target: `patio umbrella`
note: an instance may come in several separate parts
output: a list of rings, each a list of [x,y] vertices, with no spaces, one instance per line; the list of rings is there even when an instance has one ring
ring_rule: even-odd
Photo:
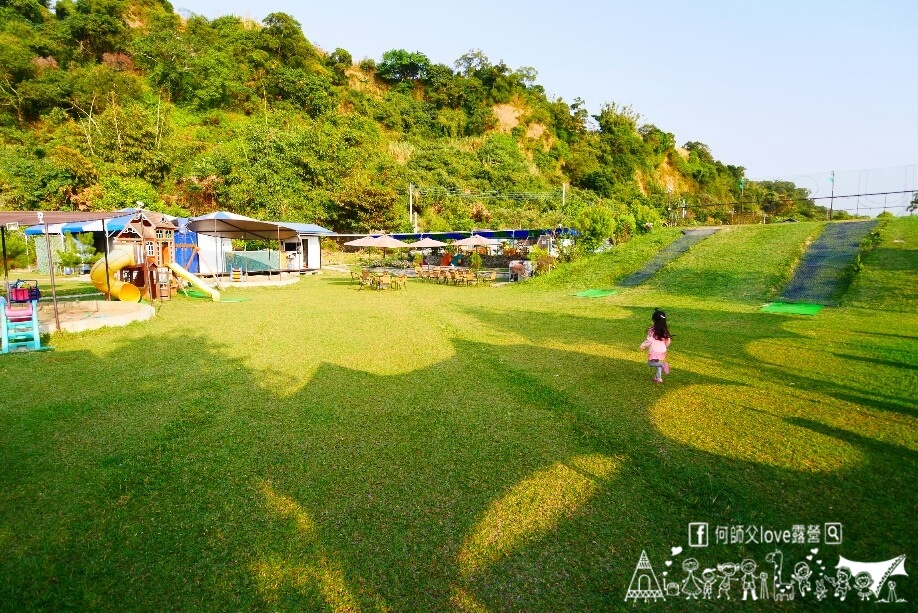
[[[368,246],[378,247],[385,249],[389,248],[392,249],[409,248],[411,245],[386,234],[385,234],[371,240]]]
[[[447,243],[440,241],[427,237],[425,237],[415,242],[410,244],[410,248],[428,248],[443,247],[447,245]]]
[[[370,240],[369,242],[369,246],[380,248],[383,250],[383,260],[385,263],[385,255],[386,249],[399,249],[410,248],[409,244],[395,238],[390,235],[385,234]]]
[[[486,246],[499,243],[500,242],[494,239],[489,239],[477,234],[470,235],[470,237],[454,241],[453,245],[464,247],[471,247]]]
[[[366,236],[346,242],[342,244],[346,246],[359,247],[366,247],[375,246],[373,242],[375,238],[371,236]]]

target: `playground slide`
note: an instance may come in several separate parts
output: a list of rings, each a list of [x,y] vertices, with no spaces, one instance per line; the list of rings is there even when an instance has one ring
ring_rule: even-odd
[[[141,298],[140,289],[130,283],[117,280],[116,275],[117,271],[126,266],[134,265],[133,251],[122,248],[116,248],[109,253],[108,260],[108,278],[106,278],[106,262],[104,258],[96,262],[90,271],[90,278],[94,286],[103,293],[107,293],[121,301],[128,302],[139,302]]]
[[[210,295],[213,301],[220,301],[220,292],[203,282],[199,277],[188,271],[176,262],[173,262],[167,265],[176,275],[184,279],[202,291]]]

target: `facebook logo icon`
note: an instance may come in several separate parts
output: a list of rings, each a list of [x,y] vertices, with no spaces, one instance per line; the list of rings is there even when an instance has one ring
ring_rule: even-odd
[[[704,522],[694,522],[689,523],[688,532],[688,542],[690,547],[708,547],[708,534],[709,530],[708,523]]]

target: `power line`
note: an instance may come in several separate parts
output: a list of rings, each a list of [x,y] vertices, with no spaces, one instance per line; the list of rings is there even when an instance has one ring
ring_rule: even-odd
[[[562,190],[554,191],[526,192],[522,191],[482,191],[478,192],[466,191],[442,187],[420,187],[414,186],[414,194],[474,199],[531,200],[549,200],[562,197]],[[780,202],[801,202],[834,199],[858,198],[872,196],[904,195],[918,193],[914,190],[898,190],[900,191],[870,192],[842,195],[789,198],[780,198]],[[705,208],[754,204],[761,204],[762,200],[744,200],[738,201],[711,203],[701,203],[686,205],[686,208]],[[885,208],[907,208],[908,205],[889,205],[876,207],[858,207],[865,210],[873,210]],[[582,201],[581,199],[568,195],[568,200]],[[674,208],[683,208],[678,203]]]
[[[529,200],[543,200],[561,199],[564,194],[564,190],[551,191],[507,191],[503,192],[494,190],[490,191],[461,191],[454,189],[442,187],[422,187],[416,186],[413,192],[420,195],[441,196],[458,198],[477,199]]]
[[[816,200],[839,199],[860,197],[884,195],[909,194],[918,193],[914,190],[904,190],[900,191],[880,192],[815,197],[807,197],[789,198],[779,197],[780,202],[803,202]],[[686,205],[693,208],[701,208],[723,206],[732,206],[751,203],[756,204],[760,204],[762,200],[745,200],[741,203],[740,201]],[[890,206],[886,208],[892,208],[892,204]],[[874,207],[878,209],[884,207]]]

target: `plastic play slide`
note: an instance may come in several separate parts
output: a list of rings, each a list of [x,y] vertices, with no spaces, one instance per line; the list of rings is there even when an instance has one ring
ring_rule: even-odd
[[[106,262],[104,258],[96,262],[90,271],[90,278],[94,286],[103,293],[108,293],[122,302],[139,302],[141,298],[140,289],[130,283],[117,280],[116,275],[117,271],[126,266],[134,266],[133,250],[117,248],[108,253],[108,278],[106,278]]]
[[[176,262],[168,263],[168,267],[178,276],[184,279],[202,291],[210,295],[213,301],[220,301],[220,292],[203,282],[201,278],[188,271]]]

